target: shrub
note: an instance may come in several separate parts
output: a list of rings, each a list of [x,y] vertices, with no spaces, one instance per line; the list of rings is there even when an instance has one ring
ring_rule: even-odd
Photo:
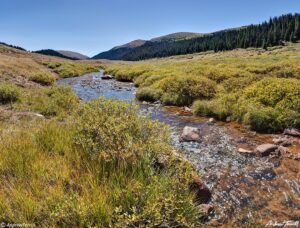
[[[187,77],[181,76],[177,77],[168,77],[162,80],[155,84],[156,88],[160,88],[163,92],[162,99],[163,104],[177,105],[181,106],[184,105],[191,105],[194,100],[199,99],[204,99],[211,98],[215,95],[216,89],[216,83],[209,79],[196,77],[186,76]]]
[[[3,104],[12,103],[18,101],[20,97],[20,92],[19,88],[15,85],[11,83],[7,83],[4,82],[0,83],[0,103]]]
[[[64,78],[80,76],[86,73],[95,72],[99,71],[100,66],[99,64],[89,63],[83,63],[67,61],[62,61],[64,62],[49,62],[45,63],[46,65],[61,77]]]
[[[224,97],[223,99],[203,100],[198,100],[194,102],[192,107],[193,113],[197,115],[210,117],[214,117],[220,120],[224,120],[227,118],[225,117],[231,116],[232,112],[230,103],[229,105]]]
[[[78,119],[80,120],[78,124],[80,134],[79,134],[77,142],[84,148],[88,148],[88,151],[97,152],[109,149],[117,153],[125,153],[130,153],[133,148],[138,148],[144,144],[147,140],[156,144],[158,143],[167,142],[166,134],[163,126],[158,128],[158,122],[153,122],[136,115],[137,107],[128,104],[124,102],[105,100],[101,98],[87,104],[80,110]],[[136,154],[138,151],[134,151]]]
[[[51,88],[32,88],[24,89],[21,97],[20,102],[14,105],[16,109],[20,110],[24,110],[29,111],[27,110],[38,112],[44,115],[49,117],[54,116],[59,116],[63,117],[75,111],[79,105],[79,100],[77,96],[70,87],[63,86],[59,85],[60,86],[54,86]]]
[[[30,80],[45,86],[53,85],[55,81],[55,77],[50,73],[44,72],[45,73],[40,73],[35,75],[31,77],[30,76]]]
[[[146,225],[152,227],[162,225],[192,227],[201,227],[201,216],[193,202],[193,196],[188,189],[188,182],[192,174],[191,167],[172,158],[170,146],[165,139],[169,137],[161,124],[139,117],[133,109],[128,104],[101,99],[85,105],[76,116],[66,120],[62,123],[56,120],[38,122],[34,124],[26,124],[22,127],[12,126],[14,130],[0,137],[0,174],[6,177],[0,179],[1,190],[0,197],[0,219],[9,222],[24,221],[42,226],[77,227],[89,226],[98,227],[138,227]],[[166,156],[168,163],[162,173],[155,169],[152,163],[152,157],[158,155]]]
[[[274,107],[279,106],[283,108],[288,108],[292,110],[299,111],[300,109],[300,81],[296,79],[272,78],[267,78],[255,83],[251,86],[246,88],[245,92],[242,99],[254,101],[266,106]]]
[[[277,120],[279,114],[274,108],[270,107],[261,107],[250,110],[245,114],[243,121],[244,124],[249,125],[250,125],[251,129],[254,130],[264,132],[272,132],[277,131],[281,128]]]
[[[48,97],[50,98],[50,102],[48,106],[44,112],[44,114],[48,115],[52,115],[65,114],[73,112],[78,106],[79,104],[79,100],[77,96],[73,91],[72,88],[65,86],[53,86],[47,93]]]
[[[137,99],[140,100],[144,101],[153,102],[159,100],[161,96],[162,91],[158,89],[154,89],[147,87],[138,89],[136,95]]]

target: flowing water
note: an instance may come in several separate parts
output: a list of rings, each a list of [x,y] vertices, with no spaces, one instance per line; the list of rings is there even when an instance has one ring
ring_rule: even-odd
[[[280,222],[289,220],[300,221],[300,161],[273,157],[251,157],[238,153],[237,148],[240,147],[252,149],[259,144],[272,141],[272,137],[268,135],[260,135],[247,131],[239,125],[219,123],[210,125],[206,118],[196,117],[182,108],[174,107],[163,107],[159,104],[151,104],[141,103],[135,100],[136,89],[132,83],[120,82],[113,80],[102,80],[103,71],[95,73],[90,73],[80,77],[63,79],[57,83],[61,84],[70,85],[82,100],[87,101],[102,96],[109,98],[124,100],[128,102],[137,103],[140,107],[140,114],[149,116],[169,125],[173,143],[176,148],[192,163],[202,176],[203,180],[212,192],[212,198],[210,203],[214,205],[215,212],[210,215],[211,220],[210,225],[215,226],[233,221],[235,226],[245,226],[253,222],[263,224],[267,224],[270,220]],[[201,142],[180,142],[179,136],[184,126],[195,126],[201,130],[202,138]]]

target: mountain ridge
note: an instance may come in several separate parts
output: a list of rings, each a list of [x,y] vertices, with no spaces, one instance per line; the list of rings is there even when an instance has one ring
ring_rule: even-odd
[[[203,36],[205,34],[203,33],[182,32],[175,32],[177,33],[173,33],[153,38],[149,40],[137,39],[127,43],[120,45],[114,47],[107,51],[102,52],[92,57],[92,59],[104,59],[117,60],[122,58],[128,54],[129,52],[146,44],[154,43],[167,42],[174,42],[182,40],[190,39]]]

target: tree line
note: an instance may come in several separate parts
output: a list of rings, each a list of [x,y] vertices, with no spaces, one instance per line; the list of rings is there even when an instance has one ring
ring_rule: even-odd
[[[133,61],[159,57],[165,57],[175,55],[187,54],[212,50],[217,52],[219,51],[230,50],[238,48],[247,48],[251,47],[268,49],[268,47],[282,45],[286,42],[295,42],[300,39],[300,14],[289,14],[271,18],[267,21],[257,25],[251,25],[233,29],[224,30],[209,34],[202,37],[179,41],[171,42],[155,42],[147,41],[144,45],[134,49],[125,55],[122,59],[125,60],[129,60]]]

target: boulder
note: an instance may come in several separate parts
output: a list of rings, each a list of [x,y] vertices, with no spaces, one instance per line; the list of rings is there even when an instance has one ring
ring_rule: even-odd
[[[190,191],[196,192],[195,193],[196,197],[195,199],[198,204],[206,203],[210,200],[211,196],[211,193],[207,187],[201,180],[197,175],[196,177],[194,177],[192,182],[190,183],[189,187]]]
[[[289,128],[285,129],[283,134],[286,135],[288,135],[296,137],[300,137],[300,130],[299,130],[295,128]]]
[[[271,144],[264,144],[257,146],[255,151],[261,156],[267,156],[271,154],[269,153],[275,152],[275,151],[278,147],[277,145]]]
[[[241,148],[238,148],[238,152],[245,155],[249,155],[252,156],[256,154],[253,152],[253,151]]]
[[[227,117],[226,118],[226,122],[230,122],[231,121],[231,117],[229,116]]]
[[[194,127],[186,126],[185,126],[180,137],[181,141],[200,141],[201,136],[200,133],[200,129]]]

